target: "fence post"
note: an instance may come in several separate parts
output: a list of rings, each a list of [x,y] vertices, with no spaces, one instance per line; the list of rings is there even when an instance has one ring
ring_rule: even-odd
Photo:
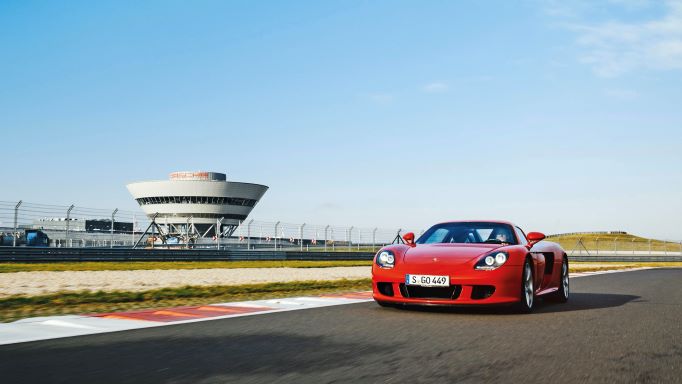
[[[362,241],[362,235],[360,230],[359,227],[357,231],[358,233],[358,241],[356,242],[358,251],[360,250],[360,244]]]
[[[111,239],[110,248],[113,248],[114,234],[114,228],[115,216],[118,211],[118,208],[117,208],[112,212],[111,219]]]
[[[375,249],[376,241],[376,233],[378,228],[374,228],[372,234],[372,251],[376,250]]]
[[[70,238],[69,237],[70,223],[70,214],[72,210],[75,206],[73,204],[67,209],[66,220],[66,239]]]
[[[596,246],[596,255],[599,256],[599,240],[598,236],[595,240]]]
[[[648,253],[650,257],[652,253],[651,243],[651,239],[649,239],[648,242]]]
[[[247,250],[248,250],[252,249],[250,247],[251,227],[252,223],[253,223],[254,219],[251,219],[247,225]]]
[[[300,225],[299,230],[299,240],[300,250],[302,253],[303,249],[303,230],[306,224],[304,223]]]
[[[23,201],[21,200],[16,204],[14,212],[14,226],[13,243],[13,247],[17,246],[16,245],[16,241],[18,228],[18,211]]]
[[[352,231],[354,227],[352,225],[348,230],[348,250],[349,252],[352,251],[352,247],[351,249],[352,243]]]
[[[327,252],[328,233],[328,228],[329,230],[330,225],[328,225],[325,227],[324,234],[324,251]]]
[[[634,256],[635,252],[635,248],[634,245],[635,239],[634,237],[631,242],[632,249],[632,253]]]
[[[224,219],[224,217],[219,218],[221,219],[217,219],[216,224],[215,232],[216,234],[216,238],[217,248],[219,251],[221,246],[222,228],[222,222]]]
[[[136,218],[134,213],[133,216],[131,233],[131,247],[134,246],[135,242],[135,232]]]
[[[280,222],[281,221],[277,221],[274,227],[275,234],[274,232],[274,239],[275,251],[277,251],[277,244],[278,230]]]
[[[614,254],[617,256],[618,253],[617,246],[618,237],[617,237],[615,238],[614,239]]]

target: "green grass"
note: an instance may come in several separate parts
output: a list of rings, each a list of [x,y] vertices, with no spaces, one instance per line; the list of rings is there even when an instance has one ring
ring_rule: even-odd
[[[189,286],[158,289],[138,292],[124,291],[98,291],[62,292],[48,295],[32,296],[15,295],[0,299],[0,321],[5,322],[28,317],[74,314],[110,312],[136,309],[169,307],[262,299],[302,295],[312,295],[333,292],[371,290],[371,279],[359,279],[357,280],[311,281],[225,286]]]
[[[577,246],[579,239],[589,251],[597,250],[607,252],[616,249],[619,251],[631,251],[647,253],[650,247],[651,251],[659,252],[663,251],[676,252],[680,252],[680,243],[650,239],[629,234],[587,234],[556,235],[547,237],[547,240],[558,243],[568,252],[584,248]]]
[[[160,262],[137,261],[133,262],[124,261],[120,262],[64,262],[42,263],[16,263],[10,262],[0,263],[0,273],[40,271],[92,271],[115,270],[137,270],[180,269],[208,269],[231,268],[279,268],[283,267],[302,268],[344,267],[355,266],[370,266],[372,261],[356,261],[348,260],[326,261],[303,261],[289,260],[287,261],[232,261]]]

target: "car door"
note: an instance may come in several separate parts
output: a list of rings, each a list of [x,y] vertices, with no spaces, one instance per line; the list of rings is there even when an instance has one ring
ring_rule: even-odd
[[[546,259],[544,254],[536,248],[536,244],[530,249],[530,253],[533,260],[534,270],[534,283],[535,291],[538,292],[545,289],[547,282],[545,277]],[[519,226],[514,226],[515,231],[518,243],[525,246],[528,242],[524,232]]]

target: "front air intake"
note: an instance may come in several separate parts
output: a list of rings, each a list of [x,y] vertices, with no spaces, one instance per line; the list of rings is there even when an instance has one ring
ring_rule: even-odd
[[[378,283],[377,284],[377,288],[380,293],[386,296],[394,296],[394,293],[392,283],[384,283],[380,282]]]
[[[441,300],[454,300],[458,298],[461,292],[461,285],[452,285],[448,287],[432,287],[410,286],[403,284],[400,285],[401,296],[408,298],[415,298]]]
[[[495,290],[495,286],[481,285],[476,285],[478,286],[473,286],[472,289],[471,299],[476,300],[485,299],[489,297],[493,294]]]

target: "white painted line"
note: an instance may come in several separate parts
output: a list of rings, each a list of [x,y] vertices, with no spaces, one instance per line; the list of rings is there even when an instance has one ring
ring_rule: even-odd
[[[298,302],[291,300],[268,300],[270,301],[266,301],[266,303],[271,305],[274,304],[278,304],[287,306],[289,305],[298,306],[307,305],[304,303]]]
[[[639,268],[620,269],[612,270],[594,271],[582,272],[578,272],[570,273],[569,276],[570,278],[579,277],[598,275],[605,274],[617,273],[626,272],[638,271],[642,270],[655,269],[655,267],[637,267]]]

